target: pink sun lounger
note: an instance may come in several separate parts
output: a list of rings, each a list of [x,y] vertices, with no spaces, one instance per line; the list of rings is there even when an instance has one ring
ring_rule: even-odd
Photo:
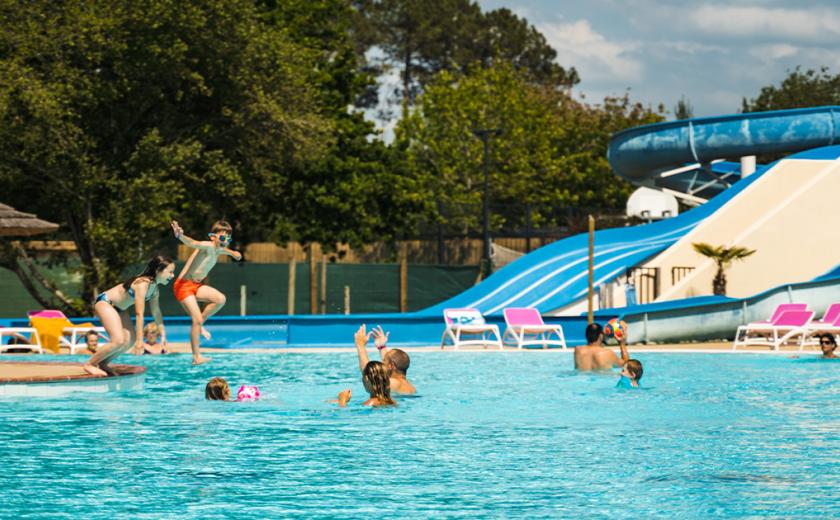
[[[736,337],[733,347],[748,345],[764,345],[769,346],[774,350],[778,350],[780,346],[798,337],[798,342],[801,349],[805,341],[811,332],[809,326],[812,321],[814,313],[809,310],[789,310],[781,313],[770,325],[759,328],[752,327],[742,338]],[[748,332],[758,332],[754,336]]]
[[[807,304],[801,303],[790,303],[778,305],[771,316],[769,320],[756,322],[752,322],[748,324],[739,326],[736,332],[733,348],[734,349],[747,343],[742,342],[752,335],[759,334],[767,334],[772,331],[774,324],[780,317],[783,313],[792,310],[807,310]]]
[[[563,332],[562,326],[545,324],[539,310],[532,308],[508,308],[503,311],[507,327],[503,337],[503,342],[507,342],[511,337],[520,350],[524,346],[541,345],[545,350],[549,346],[559,346],[565,349],[567,348]]]

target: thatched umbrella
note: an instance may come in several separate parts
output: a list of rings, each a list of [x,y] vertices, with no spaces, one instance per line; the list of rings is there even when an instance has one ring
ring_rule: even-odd
[[[35,215],[18,211],[7,205],[0,203],[0,237],[10,237],[29,236],[47,233],[56,231],[60,225],[39,219]]]

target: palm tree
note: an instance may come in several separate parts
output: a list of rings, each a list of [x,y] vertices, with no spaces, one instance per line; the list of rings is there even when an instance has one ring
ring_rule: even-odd
[[[725,270],[735,261],[743,260],[757,251],[741,247],[733,247],[727,248],[723,246],[715,246],[705,243],[692,243],[694,250],[701,255],[711,259],[717,264],[718,270],[713,280],[713,295],[726,296],[726,286],[727,282],[725,274]]]

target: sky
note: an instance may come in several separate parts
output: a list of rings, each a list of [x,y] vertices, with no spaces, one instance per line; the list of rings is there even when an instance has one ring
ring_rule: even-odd
[[[661,102],[671,114],[681,95],[689,100],[697,117],[737,113],[743,97],[755,98],[763,86],[777,84],[799,64],[805,69],[828,66],[833,74],[840,72],[840,0],[826,1],[731,0],[727,1],[577,0],[477,0],[484,11],[505,7],[525,18],[542,32],[551,46],[557,51],[559,65],[576,67],[582,81],[575,90],[591,103],[596,103],[608,95],[622,95],[629,88],[631,99],[655,106]]]

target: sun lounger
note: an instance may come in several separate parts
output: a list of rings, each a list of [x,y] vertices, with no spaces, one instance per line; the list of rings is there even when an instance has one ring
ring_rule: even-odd
[[[827,333],[837,336],[840,332],[840,314],[828,314],[832,307],[830,307],[821,320],[813,320],[808,326],[809,331],[808,338],[799,346],[802,351],[805,345],[820,347],[818,338],[822,334]],[[834,322],[828,323],[826,319],[831,316],[835,317]]]
[[[563,332],[562,326],[545,324],[539,311],[533,308],[508,308],[503,311],[507,327],[503,337],[503,343],[512,337],[517,347],[521,350],[524,346],[541,345],[545,350],[549,345],[567,348]],[[551,339],[552,334],[556,339]]]
[[[739,326],[736,331],[735,339],[733,345],[733,349],[744,345],[742,339],[747,339],[750,335],[760,334],[769,334],[772,330],[775,323],[780,317],[785,312],[793,310],[807,310],[807,304],[801,303],[790,303],[788,304],[781,304],[777,306],[769,320],[750,323],[746,325]]]
[[[441,349],[446,346],[447,340],[451,341],[455,351],[461,346],[473,345],[496,346],[503,350],[503,346],[499,329],[497,325],[487,323],[478,309],[467,308],[465,309],[444,309],[444,316],[446,327],[442,336]],[[473,339],[463,339],[466,336]]]
[[[85,335],[89,330],[96,330],[102,338],[107,339],[104,327],[98,327],[90,323],[75,324],[66,317],[63,312],[56,310],[41,310],[28,313],[31,325],[38,330],[45,349],[58,353],[61,348],[67,348],[73,354],[86,348]]]
[[[806,339],[811,332],[808,327],[813,318],[813,311],[805,310],[789,310],[782,313],[773,323],[769,329],[752,329],[759,334],[747,334],[740,342],[737,337],[732,349],[740,345],[760,345],[769,346],[774,350],[778,350],[780,346],[793,340],[798,337],[798,343],[801,349]]]
[[[35,328],[29,327],[0,327],[0,352],[6,352],[9,350],[21,350],[26,349],[32,352],[36,352],[40,354],[44,353],[41,344],[39,333]],[[18,338],[29,333],[28,343],[18,343],[6,344],[10,338]]]
[[[840,318],[840,303],[834,303],[829,306],[821,319],[817,320],[813,320],[809,326],[812,329],[817,330],[821,327],[829,327],[834,325],[838,318]]]

